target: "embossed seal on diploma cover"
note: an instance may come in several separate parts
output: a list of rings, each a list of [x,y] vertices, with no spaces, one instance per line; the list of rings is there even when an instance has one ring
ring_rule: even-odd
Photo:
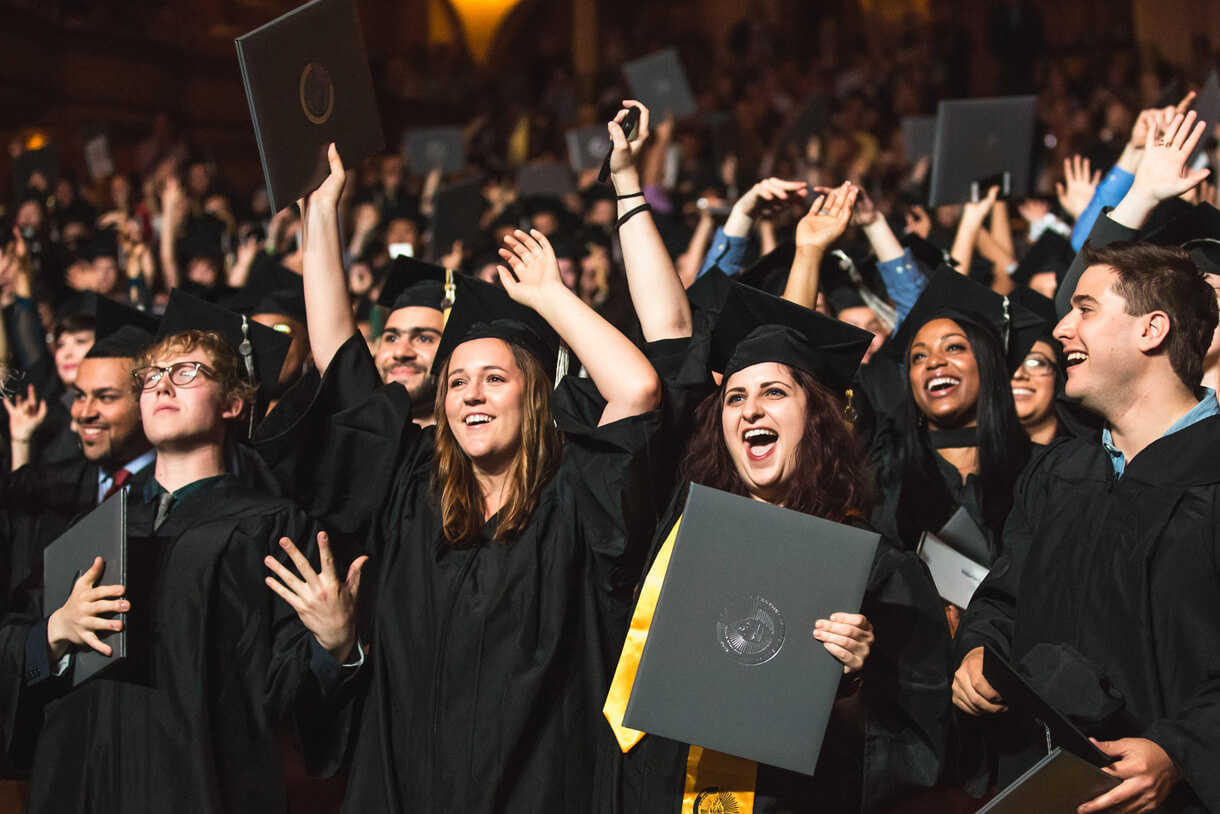
[[[781,649],[785,636],[785,625],[783,617],[778,608],[771,602],[763,597],[756,595],[736,598],[721,611],[717,624],[717,636],[721,647],[727,655],[739,664],[750,666],[762,664],[773,658]]]

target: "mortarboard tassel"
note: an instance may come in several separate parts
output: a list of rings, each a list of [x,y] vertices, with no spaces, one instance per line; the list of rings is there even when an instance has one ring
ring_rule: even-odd
[[[555,387],[557,389],[564,376],[568,373],[570,362],[570,352],[566,344],[561,343],[558,349],[555,372]]]
[[[893,331],[898,322],[897,311],[869,288],[850,256],[841,250],[836,250],[831,253],[837,258],[840,268],[848,273],[850,279],[867,306],[872,310],[879,320],[889,331]]]
[[[253,348],[249,336],[249,318],[242,314],[242,341],[238,347],[238,351],[244,362],[249,380],[253,384],[257,386],[258,382],[256,377],[253,356]],[[253,437],[256,407],[251,403],[248,435],[249,439]]]

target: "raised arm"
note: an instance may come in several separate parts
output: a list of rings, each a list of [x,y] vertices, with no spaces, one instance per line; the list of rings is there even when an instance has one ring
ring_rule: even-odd
[[[963,274],[968,274],[979,233],[998,195],[999,187],[992,187],[985,198],[977,202],[965,204],[950,256],[958,263],[957,270]]]
[[[812,204],[808,213],[798,222],[796,230],[796,251],[783,296],[787,300],[811,309],[815,308],[820,275],[820,266],[825,253],[829,248],[845,231],[852,217],[852,211],[860,188],[847,181],[843,185],[817,197]]]
[[[1192,110],[1184,116],[1176,115],[1163,130],[1158,127],[1148,127],[1146,135],[1144,156],[1137,170],[1130,190],[1110,214],[1111,219],[1124,226],[1134,229],[1141,228],[1154,207],[1162,201],[1189,191],[1209,175],[1210,170],[1202,169],[1188,172],[1186,164],[1207,127],[1203,122],[1196,123],[1196,113]]]
[[[317,189],[299,202],[302,215],[302,230],[303,278],[310,343],[317,368],[323,374],[338,350],[356,331],[355,319],[349,302],[346,274],[343,265],[339,225],[338,204],[345,182],[345,169],[333,143],[328,149],[330,174]]]
[[[583,364],[607,404],[600,419],[599,426],[656,409],[660,402],[660,381],[654,369],[639,349],[563,284],[554,252],[545,235],[535,229],[528,233],[518,229],[512,236],[505,237],[508,248],[499,250],[508,265],[498,267],[501,281],[509,295],[516,301],[533,309],[549,323]]]
[[[691,316],[685,290],[644,199],[638,166],[648,135],[649,112],[641,103],[629,100],[607,127],[614,147],[611,156],[611,179],[618,197],[619,234],[629,291],[646,342],[691,336]],[[628,142],[621,125],[630,107],[639,108],[640,116],[636,137]]]

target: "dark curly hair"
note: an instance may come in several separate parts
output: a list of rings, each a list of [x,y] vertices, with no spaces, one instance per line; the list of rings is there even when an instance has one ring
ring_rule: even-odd
[[[844,404],[807,372],[785,366],[806,397],[804,433],[797,447],[794,473],[776,503],[787,508],[838,522],[851,515],[867,516],[871,507],[872,479],[851,428],[844,418]],[[728,379],[717,390],[704,399],[696,410],[696,427],[683,467],[685,476],[694,482],[738,495],[748,496],[748,491],[733,462],[723,435],[721,417]]]

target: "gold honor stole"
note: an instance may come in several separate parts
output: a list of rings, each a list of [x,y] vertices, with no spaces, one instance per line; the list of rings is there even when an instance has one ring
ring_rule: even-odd
[[[623,753],[629,752],[647,733],[623,726],[625,711],[638,669],[640,659],[682,518],[679,517],[663,544],[641,587],[629,630],[603,710]],[[682,814],[703,814],[707,812],[724,812],[728,814],[752,814],[757,768],[756,762],[701,748],[692,745],[688,751],[682,810]]]

